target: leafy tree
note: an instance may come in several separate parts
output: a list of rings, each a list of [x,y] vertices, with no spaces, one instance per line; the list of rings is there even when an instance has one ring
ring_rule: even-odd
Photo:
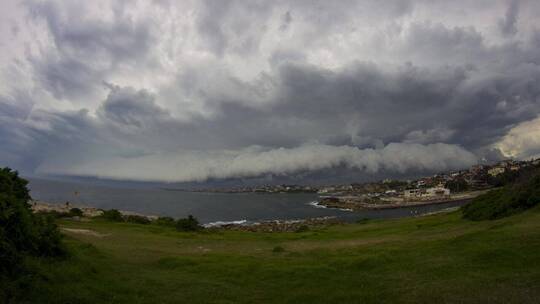
[[[0,171],[0,286],[5,287],[0,289],[0,298],[9,299],[13,283],[20,274],[26,271],[23,261],[26,256],[43,257],[60,256],[66,253],[61,241],[62,237],[52,217],[33,214],[27,201],[31,199],[27,187],[27,181],[19,177],[17,172],[3,167]]]

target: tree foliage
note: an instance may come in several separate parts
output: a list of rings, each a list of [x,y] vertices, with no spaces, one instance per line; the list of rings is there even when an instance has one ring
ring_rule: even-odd
[[[0,171],[0,286],[13,286],[6,282],[13,282],[20,274],[25,272],[24,260],[26,256],[43,257],[59,256],[66,253],[61,241],[62,237],[54,222],[53,218],[41,215],[33,214],[28,203],[30,195],[26,186],[28,182],[18,176],[18,172],[3,167]],[[6,287],[0,289],[0,298],[8,298],[10,290]]]

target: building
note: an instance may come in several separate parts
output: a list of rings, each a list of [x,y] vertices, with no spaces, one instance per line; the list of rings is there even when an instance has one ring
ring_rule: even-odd
[[[450,194],[450,189],[442,187],[443,186],[436,186],[438,187],[434,187],[426,189],[425,194],[425,196],[430,197],[440,197],[449,196]]]
[[[397,195],[397,191],[392,189],[393,190],[389,190],[385,191],[385,195],[387,195],[392,196]]]
[[[417,197],[421,196],[422,192],[422,189],[408,189],[404,190],[404,197],[406,198]]]

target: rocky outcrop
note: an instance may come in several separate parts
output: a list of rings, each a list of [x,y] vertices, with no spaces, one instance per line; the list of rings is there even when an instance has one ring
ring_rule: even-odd
[[[308,230],[311,228],[339,224],[343,222],[335,217],[321,217],[319,218],[314,218],[302,220],[290,220],[288,221],[284,220],[264,221],[255,223],[243,224],[226,224],[212,229],[219,229],[240,231],[261,232],[299,232]]]

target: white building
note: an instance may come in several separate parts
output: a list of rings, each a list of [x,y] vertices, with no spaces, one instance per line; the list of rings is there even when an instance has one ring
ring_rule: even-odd
[[[445,189],[442,185],[438,185],[440,186],[424,189],[410,189],[404,190],[404,198],[408,199],[413,198],[430,198],[445,197],[450,196],[450,189],[446,188]]]
[[[437,186],[439,187],[435,187],[426,189],[426,191],[425,195],[429,197],[436,197],[449,196],[450,194],[450,189],[442,187],[443,186]]]

